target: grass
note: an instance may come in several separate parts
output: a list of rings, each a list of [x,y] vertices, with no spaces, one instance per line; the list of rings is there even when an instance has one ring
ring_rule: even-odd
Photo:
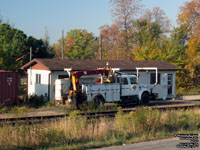
[[[47,101],[45,97],[43,96],[38,96],[34,95],[32,96],[31,96],[27,99],[21,100],[19,104],[15,106],[2,106],[0,110],[0,114],[9,113],[21,114],[25,112],[36,111],[41,110],[45,110],[51,108],[55,108],[54,102],[51,102]]]
[[[85,103],[81,105],[80,106],[80,111],[84,113],[91,112],[96,112],[111,111],[117,111],[118,107],[119,106],[115,103],[104,104],[104,105],[97,108],[95,108],[95,106],[93,102],[93,101]]]
[[[46,103],[42,106],[35,108],[36,107],[31,107],[27,105],[23,105],[11,106],[5,106],[0,109],[0,114],[22,114],[26,112],[40,111],[44,110],[48,110],[52,108],[59,108],[53,105],[52,107],[51,103],[53,102],[48,102]]]
[[[74,110],[72,107],[68,106],[55,106],[54,102],[52,101],[46,101],[42,98],[44,97],[35,96],[33,97],[32,97],[26,101],[16,106],[5,106],[1,108],[0,109],[0,114],[10,114],[23,115],[23,113],[29,112],[51,110],[59,110],[63,112],[64,114],[68,114]],[[98,108],[94,108],[94,107],[93,103],[86,103],[82,105],[81,104],[80,111],[82,113],[101,112],[104,111],[117,111],[118,106],[116,105],[118,104],[105,104],[105,105]]]
[[[200,93],[200,88],[196,88],[184,89],[178,88],[180,89],[176,89],[176,94],[177,96],[190,95],[199,95]]]
[[[133,143],[150,140],[160,139],[168,137],[172,137],[176,134],[181,133],[200,133],[200,109],[184,110],[176,110],[163,112],[156,110],[149,109],[145,109],[142,107],[135,112],[131,112],[128,114],[124,114],[120,108],[119,111],[113,119],[106,118],[102,118],[97,120],[90,120],[83,116],[78,115],[79,111],[74,111],[70,113],[70,117],[65,118],[59,121],[47,122],[41,123],[43,124],[23,125],[17,124],[14,126],[7,125],[6,123],[1,124],[0,133],[0,149],[38,149],[42,150],[47,149],[52,150],[54,149],[65,150],[96,148],[106,146],[117,145],[121,145],[125,143]]]

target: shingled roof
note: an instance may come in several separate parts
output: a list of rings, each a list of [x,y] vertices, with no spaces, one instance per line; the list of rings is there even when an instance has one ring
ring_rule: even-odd
[[[120,68],[121,71],[129,71],[136,70],[136,67],[157,67],[159,71],[160,70],[164,70],[175,71],[180,69],[180,68],[165,61],[141,61],[121,60],[77,60],[49,59],[34,59],[20,68],[23,70],[27,70],[30,66],[32,66],[36,64],[41,64],[47,67],[49,69],[47,70],[56,71],[63,71],[65,66],[67,68],[73,68],[71,69],[75,71],[80,70],[88,70],[95,69],[98,67],[102,68],[105,67],[107,62],[109,63],[112,68]]]

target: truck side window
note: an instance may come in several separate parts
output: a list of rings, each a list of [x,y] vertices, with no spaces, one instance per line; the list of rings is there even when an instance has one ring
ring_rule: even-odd
[[[128,85],[128,81],[127,78],[121,78],[121,84],[124,85]]]
[[[135,77],[131,77],[130,79],[130,83],[133,84],[137,84],[136,78]]]

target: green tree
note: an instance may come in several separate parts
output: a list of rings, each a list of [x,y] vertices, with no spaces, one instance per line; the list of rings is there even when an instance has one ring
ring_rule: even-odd
[[[161,35],[160,25],[155,23],[154,22],[149,24],[147,20],[139,19],[134,22],[133,23],[133,30],[134,28],[133,35],[134,39],[133,41],[134,45],[133,52],[133,59],[138,60],[160,60],[161,58],[161,52],[162,54],[161,48],[162,44],[161,46],[160,33]]]
[[[66,39],[65,52],[67,56],[67,58],[72,59],[94,59],[95,57],[95,55],[98,50],[98,44],[97,40],[93,35],[93,33],[88,33],[87,30],[75,29],[70,31],[69,31],[66,36]]]
[[[53,58],[54,56],[53,52],[51,53],[48,51],[49,45],[46,44],[48,43],[46,43],[41,39],[39,39],[39,40],[31,36],[29,36],[26,40],[26,50],[24,52],[26,55],[27,53],[26,58],[26,62],[28,62],[29,61],[30,47],[32,48],[32,58]]]
[[[0,69],[11,70],[15,70],[19,69],[22,65],[24,60],[24,57],[22,53],[25,51],[26,47],[25,43],[26,39],[26,35],[21,31],[12,27],[8,24],[2,23],[4,24],[0,24]]]
[[[43,41],[44,40],[39,40],[33,37],[32,36],[28,37],[23,32],[23,31],[17,29],[8,24],[3,23],[1,24],[0,25],[0,69],[9,70],[17,70],[23,65],[29,61],[30,55],[30,47],[32,47],[33,58],[52,58],[54,54],[49,53],[47,47]]]

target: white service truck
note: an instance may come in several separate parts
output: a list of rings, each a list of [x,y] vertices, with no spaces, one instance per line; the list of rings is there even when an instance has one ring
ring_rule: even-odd
[[[123,104],[128,104],[132,103],[141,104],[147,104],[149,101],[152,94],[151,91],[151,87],[148,86],[144,84],[137,83],[137,77],[134,75],[122,74],[116,77],[118,82],[114,83],[93,84],[84,85],[83,83],[82,88],[82,90],[81,90],[84,94],[86,98],[86,101],[91,101],[93,100],[97,105],[101,105],[107,102],[119,102]]]
[[[96,107],[97,107],[104,104],[105,103],[118,103],[127,104],[134,103],[138,105],[139,104],[147,104],[154,95],[151,90],[155,87],[156,83],[153,86],[149,84],[144,84],[138,83],[138,76],[140,75],[131,75],[119,72],[115,72],[114,73],[112,69],[96,69],[98,70],[94,70],[78,71],[71,74],[69,79],[66,80],[72,84],[67,84],[71,86],[64,91],[63,90],[63,94],[58,94],[60,95],[64,95],[65,99],[57,99],[57,102],[62,103],[67,103],[72,104],[78,107],[81,104],[85,102],[89,102],[93,101]],[[98,75],[98,79],[97,77],[94,84],[94,80],[93,79],[93,83],[89,83],[87,79],[87,77],[91,76],[92,75]],[[84,82],[84,78],[86,81],[88,82]],[[63,85],[57,85],[58,87]],[[59,88],[57,89],[61,89],[63,88]],[[82,79],[80,78],[85,77]],[[59,93],[61,92],[56,92]]]

